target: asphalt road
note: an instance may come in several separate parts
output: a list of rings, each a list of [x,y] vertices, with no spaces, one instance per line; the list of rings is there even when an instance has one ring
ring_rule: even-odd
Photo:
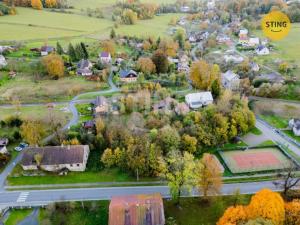
[[[98,188],[67,189],[45,190],[23,191],[4,192],[0,192],[0,208],[12,206],[38,206],[48,204],[52,202],[67,201],[77,201],[100,200],[108,200],[115,196],[125,195],[140,194],[145,194],[160,193],[165,198],[170,198],[169,189],[167,186],[140,186],[138,187],[120,187]],[[222,194],[225,195],[231,194],[238,189],[239,189],[242,194],[252,194],[264,188],[268,188],[275,191],[279,191],[271,181],[267,181],[265,182],[239,183],[235,184],[224,184],[222,190]],[[185,196],[199,196],[199,193],[195,190],[190,194],[185,194]]]
[[[262,122],[258,119],[256,121],[256,127],[262,131],[268,138],[274,142],[278,142],[281,144],[286,146],[292,151],[299,156],[300,156],[300,149],[294,144],[290,142],[284,138],[279,134],[275,132],[272,128],[267,126]]]

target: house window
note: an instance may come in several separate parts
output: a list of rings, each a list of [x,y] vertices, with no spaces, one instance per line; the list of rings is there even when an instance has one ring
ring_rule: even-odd
[[[81,164],[77,164],[78,168],[80,165]]]
[[[71,167],[73,167],[73,164],[70,164]]]

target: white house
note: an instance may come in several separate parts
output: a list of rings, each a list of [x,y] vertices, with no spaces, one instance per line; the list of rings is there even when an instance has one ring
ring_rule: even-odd
[[[85,171],[88,158],[90,150],[88,145],[75,145],[71,146],[58,146],[36,147],[28,148],[25,150],[20,164],[24,170],[34,170],[41,169],[46,171],[57,172],[61,171],[66,169],[70,171]],[[39,156],[39,161],[37,161],[37,156]]]
[[[257,55],[269,55],[270,53],[269,49],[265,46],[261,45],[257,47],[255,51]]]
[[[8,152],[7,148],[5,147],[7,146],[9,141],[8,140],[7,138],[0,138],[0,154],[7,154]]]
[[[249,46],[254,47],[254,46],[258,46],[260,43],[260,39],[256,37],[251,37],[253,38],[249,38],[249,43],[248,41]]]
[[[239,76],[235,73],[230,70],[229,69],[226,73],[222,73],[222,84],[224,88],[232,90],[237,90],[239,89],[240,81]]]
[[[289,127],[292,129],[295,136],[300,136],[300,119],[291,119],[289,122]]]
[[[41,56],[46,56],[51,53],[55,51],[55,48],[51,46],[42,46],[41,49],[40,54],[41,52]]]
[[[91,62],[90,61],[86,59],[83,59],[79,61],[77,65],[77,74],[83,76],[91,76],[93,74],[92,70],[91,70],[93,66]]]
[[[194,93],[186,95],[185,98],[186,103],[190,108],[195,109],[202,108],[200,107],[206,106],[213,103],[213,98],[211,92],[197,92],[199,93]]]
[[[111,63],[112,57],[111,59],[111,54],[107,52],[101,52],[99,55],[100,61],[105,64]]]
[[[7,64],[5,57],[2,55],[0,55],[0,67],[5,67]]]
[[[224,58],[225,62],[228,63],[232,62],[236,64],[242,63],[244,60],[245,59],[241,56],[229,55],[225,55]]]

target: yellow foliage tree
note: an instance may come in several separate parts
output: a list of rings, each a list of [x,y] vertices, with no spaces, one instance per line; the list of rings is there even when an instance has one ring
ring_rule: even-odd
[[[80,145],[80,143],[78,139],[76,138],[74,138],[70,140],[65,140],[61,143],[64,145]]]
[[[42,58],[42,62],[45,67],[48,74],[49,75],[54,78],[59,78],[64,76],[64,62],[61,56],[55,54],[51,54]]]
[[[111,56],[114,56],[115,54],[115,50],[116,52],[115,47],[115,43],[112,41],[105,41],[102,43],[102,47],[103,51],[107,52],[111,54]]]
[[[247,215],[247,208],[244,206],[238,206],[234,207],[229,207],[225,212],[218,222],[217,225],[229,225],[233,224],[235,225],[241,223],[246,222],[248,218]]]
[[[173,57],[177,55],[177,51],[179,47],[179,44],[175,41],[171,39],[165,39],[160,42],[159,47],[167,56]]]
[[[275,224],[277,225],[281,225],[284,223],[285,217],[285,213],[284,202],[280,194],[271,191],[271,190],[267,189],[263,189],[254,195],[251,199],[251,201],[248,207],[248,211],[249,219],[255,219],[259,217],[261,217],[265,219],[270,220]]]
[[[47,8],[53,8],[57,7],[57,1],[55,0],[45,0],[45,4]]]
[[[38,121],[24,121],[22,125],[20,131],[22,137],[28,142],[30,146],[34,146],[39,144],[41,142],[42,138],[45,133],[45,131],[44,127],[42,123]]]
[[[41,0],[31,0],[31,5],[33,9],[42,10],[43,6]]]
[[[151,73],[150,74],[155,72],[156,71],[156,67],[151,58],[144,57],[140,57],[138,60],[137,64],[137,68],[142,72],[147,74]]]
[[[285,210],[286,216],[285,225],[299,225],[300,223],[300,200],[295,200],[291,202],[285,204]]]
[[[203,60],[199,60],[201,61],[194,62],[192,66],[190,74],[190,78],[192,81],[193,85],[197,88],[204,90],[211,90],[212,83],[216,80],[220,80],[220,69],[218,65],[212,65]]]

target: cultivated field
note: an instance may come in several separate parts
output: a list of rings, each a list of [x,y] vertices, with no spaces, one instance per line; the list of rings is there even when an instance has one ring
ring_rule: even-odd
[[[243,151],[244,150],[236,150],[220,152],[220,154],[230,171],[235,174],[238,173],[244,173],[253,172],[277,170],[286,168],[290,166],[291,162],[279,149],[275,148],[263,148],[259,149],[251,149]]]

